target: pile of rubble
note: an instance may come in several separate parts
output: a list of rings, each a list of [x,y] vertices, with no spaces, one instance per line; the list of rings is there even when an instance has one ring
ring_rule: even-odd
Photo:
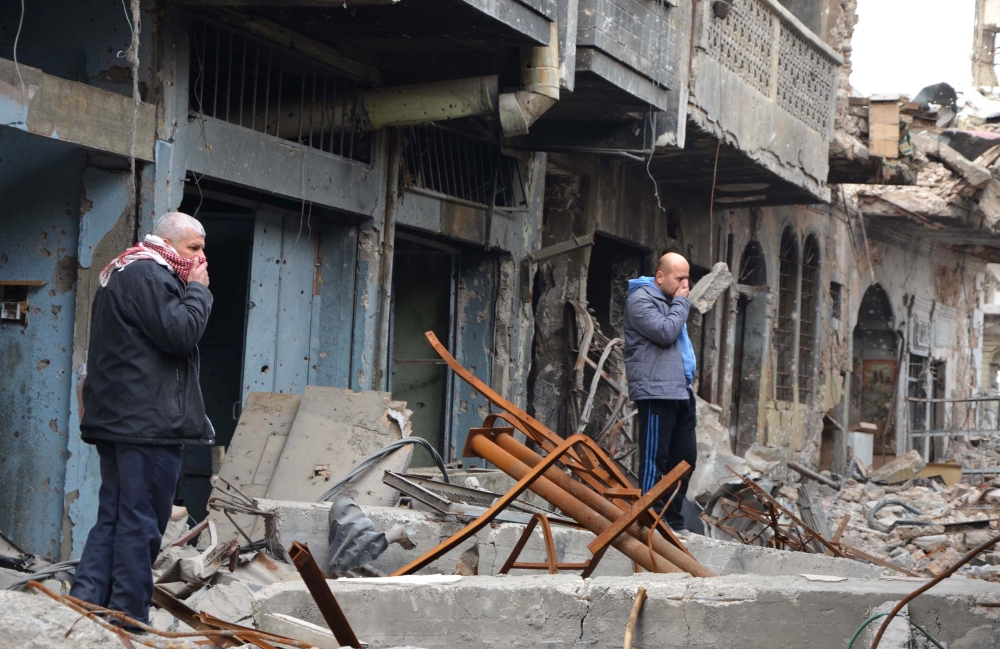
[[[847,480],[842,490],[835,492],[827,486],[823,501],[831,521],[840,521],[849,516],[843,536],[844,541],[905,569],[934,576],[957,561],[964,554],[996,534],[996,518],[990,518],[1000,507],[1000,480],[985,483],[976,487],[960,483],[948,487],[933,480],[908,481],[897,486]],[[980,557],[987,564],[1000,565],[1000,552],[995,551]]]

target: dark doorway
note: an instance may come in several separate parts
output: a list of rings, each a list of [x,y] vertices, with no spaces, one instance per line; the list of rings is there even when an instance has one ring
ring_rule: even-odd
[[[865,422],[874,424],[878,430],[874,440],[874,453],[878,455],[895,454],[896,444],[892,431],[896,428],[890,424],[895,418],[891,410],[897,385],[900,359],[897,350],[897,335],[892,324],[893,313],[888,296],[882,287],[876,284],[869,287],[863,295],[859,309],[857,324],[853,333],[853,348],[850,425]]]
[[[637,278],[645,273],[649,272],[649,253],[640,249],[601,235],[595,235],[589,264],[587,280],[587,302],[601,326],[603,333],[610,338],[621,337],[625,304],[628,294],[628,280]]]
[[[200,359],[200,381],[207,414],[216,432],[216,444],[227,448],[233,435],[239,414],[242,382],[243,354],[246,328],[247,302],[253,235],[253,218],[251,210],[216,201],[199,201],[199,196],[187,196],[180,210],[197,216],[206,230],[206,256],[209,262],[210,290],[213,296],[212,312],[199,345]],[[206,505],[211,489],[209,481],[213,469],[211,447],[202,445],[186,446],[181,479],[177,492],[179,501],[197,521],[206,515]]]
[[[429,344],[424,334],[430,329],[454,354],[453,318],[458,256],[446,246],[428,245],[397,237],[395,245],[393,266],[391,358],[392,366],[389,388],[396,400],[406,401],[413,414],[411,418],[412,433],[429,441],[445,457],[446,414],[449,410],[449,372],[444,362]],[[431,456],[424,448],[416,447],[410,464],[414,466],[428,466],[435,465]]]
[[[730,412],[731,434],[735,439],[735,452],[742,456],[757,439],[761,372],[765,349],[767,278],[766,264],[762,248],[758,242],[750,241],[745,248],[741,258],[737,288],[739,292],[735,325],[731,408]]]

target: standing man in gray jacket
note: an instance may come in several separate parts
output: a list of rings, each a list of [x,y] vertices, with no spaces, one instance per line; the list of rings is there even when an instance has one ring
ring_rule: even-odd
[[[694,350],[687,333],[686,322],[689,311],[689,262],[678,253],[666,253],[659,261],[655,276],[629,280],[629,295],[626,302],[624,320],[625,349],[624,354],[630,399],[638,405],[638,434],[641,465],[641,491],[646,494],[667,472],[682,461],[687,461],[693,469],[697,458],[696,435],[696,401],[691,388],[696,368]],[[674,531],[687,534],[681,510],[691,473],[683,478],[679,491],[663,517]],[[653,506],[658,511],[663,505],[659,503]]]

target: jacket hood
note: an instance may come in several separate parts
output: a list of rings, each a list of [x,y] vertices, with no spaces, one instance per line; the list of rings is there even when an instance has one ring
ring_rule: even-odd
[[[648,286],[661,295],[663,294],[656,285],[653,277],[646,276],[642,276],[636,279],[632,279],[628,280],[629,294],[630,295],[636,290],[642,286]]]

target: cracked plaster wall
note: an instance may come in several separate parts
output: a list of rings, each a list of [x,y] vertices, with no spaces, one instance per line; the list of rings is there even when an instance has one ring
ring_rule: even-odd
[[[760,362],[761,377],[757,440],[813,463],[818,462],[825,412],[841,423],[849,422],[853,332],[861,299],[872,278],[859,223],[849,228],[842,210],[820,205],[719,210],[710,218],[706,204],[676,194],[660,193],[661,211],[651,182],[641,169],[628,169],[612,160],[552,155],[548,179],[543,246],[567,239],[570,231],[579,235],[593,230],[650,252],[650,262],[665,251],[677,251],[704,269],[723,256],[727,235],[733,234],[733,267],[738,270],[745,247],[752,239],[759,242],[764,252],[768,282],[764,355]],[[894,314],[899,314],[911,294],[929,319],[929,305],[938,302],[943,306],[936,310],[932,356],[945,360],[950,397],[971,394],[981,363],[982,314],[978,309],[983,264],[972,258],[902,240],[879,241],[869,230],[871,257],[877,279],[888,291]],[[814,388],[809,401],[777,402],[774,382],[775,352],[770,336],[777,314],[778,249],[783,228],[791,226],[798,239],[800,255],[807,235],[816,235],[821,252],[818,292],[819,331],[816,337]],[[542,264],[536,277],[535,340],[530,404],[536,416],[551,426],[562,424],[569,387],[564,306],[566,299],[585,297],[589,255],[582,250]],[[731,403],[733,341],[712,318],[721,318],[721,305],[705,315],[706,350],[715,345],[729,364],[712,370],[724,374],[723,388],[714,399],[726,414]],[[840,318],[835,318],[830,283],[842,285]],[[668,212],[680,220],[676,238],[667,236]],[[704,373],[705,358],[699,349],[699,362]]]

